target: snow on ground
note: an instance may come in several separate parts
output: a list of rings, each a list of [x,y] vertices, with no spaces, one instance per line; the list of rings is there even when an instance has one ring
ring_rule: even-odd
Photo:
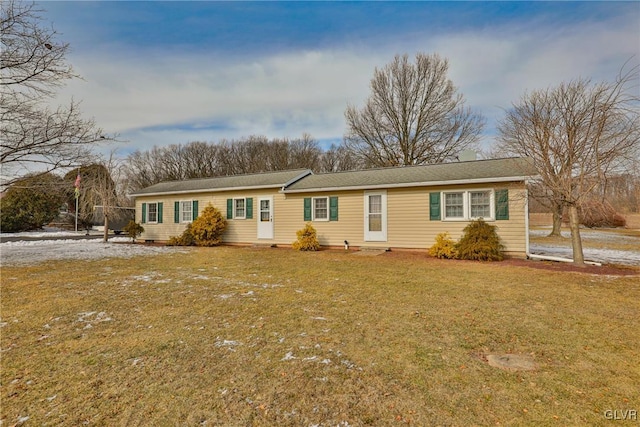
[[[2,266],[36,264],[43,261],[52,260],[93,260],[107,258],[129,258],[144,255],[152,255],[169,252],[178,253],[186,252],[185,248],[151,246],[139,244],[128,244],[124,242],[130,242],[130,238],[124,237],[113,237],[106,243],[100,238],[85,240],[64,239],[54,240],[32,240],[0,243],[0,258]]]
[[[585,260],[598,262],[608,264],[619,264],[640,266],[640,251],[630,251],[606,249],[583,248]],[[543,255],[559,257],[571,259],[573,256],[571,247],[566,247],[548,244],[532,244],[530,246],[530,253],[538,255]]]
[[[78,232],[60,229],[61,228],[45,227],[39,231],[35,231],[15,233],[2,233],[1,238],[22,237],[30,239],[45,238],[55,238],[76,236],[85,234],[85,230],[79,230]]]
[[[633,251],[627,250],[619,250],[603,248],[583,248],[585,260],[603,263],[640,266],[640,239],[636,237],[624,235],[602,229],[594,230],[588,229],[584,229],[580,231],[581,237],[584,241],[596,241],[605,245],[609,242],[634,243],[638,243],[638,250]],[[532,254],[552,256],[572,259],[573,256],[571,247],[569,243],[565,246],[557,245],[549,243],[530,243],[530,251]],[[540,237],[549,235],[551,227],[542,229],[530,230],[530,236]],[[569,239],[571,235],[570,231],[562,231],[561,236]]]
[[[582,240],[588,240],[604,242],[610,242],[614,241],[619,242],[637,242],[640,250],[640,240],[638,237],[628,236],[613,232],[609,232],[604,230],[589,230],[581,229],[580,233]],[[530,236],[541,237],[547,237],[552,229],[549,227],[544,229],[530,230]],[[561,231],[562,238],[571,238],[571,231]]]
[[[51,229],[40,232],[18,233],[3,233],[1,237],[25,237],[30,240],[0,243],[0,262],[1,266],[33,264],[48,260],[119,258],[129,258],[142,255],[152,255],[169,252],[178,253],[186,252],[185,248],[168,247],[126,244],[131,240],[127,237],[111,237],[108,243],[104,243],[101,237],[85,240],[64,239],[64,237],[76,236],[78,233]],[[635,251],[584,248],[585,259],[603,263],[634,265],[640,266],[640,244],[639,249]],[[532,243],[529,251],[533,254],[572,258],[572,252],[570,247],[551,244]],[[587,230],[582,237],[586,240],[597,240],[604,243],[614,241],[640,241],[640,239],[615,233],[610,233],[605,230]],[[530,235],[535,236],[547,236],[548,230],[542,230],[531,230]],[[54,240],[36,240],[39,238],[57,238]],[[563,232],[563,236],[569,237],[568,232]]]

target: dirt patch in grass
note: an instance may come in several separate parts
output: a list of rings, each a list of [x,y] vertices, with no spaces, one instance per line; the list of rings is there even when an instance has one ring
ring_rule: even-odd
[[[490,366],[509,371],[530,371],[535,370],[535,364],[532,355],[512,354],[489,354],[485,356],[487,361]]]

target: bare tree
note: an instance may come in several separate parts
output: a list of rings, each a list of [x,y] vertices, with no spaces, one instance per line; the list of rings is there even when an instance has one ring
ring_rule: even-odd
[[[320,159],[322,152],[317,141],[311,135],[304,133],[301,137],[288,142],[289,154],[289,161],[288,168],[291,169],[303,168],[317,170],[319,166]]]
[[[79,167],[68,172],[65,176],[65,180],[68,184],[66,188],[71,189],[71,184],[79,174],[80,178],[78,195],[79,199],[77,215],[84,226],[90,227],[96,219],[100,219],[101,212],[104,228],[104,241],[108,241],[108,231],[111,222],[117,221],[126,216],[125,210],[129,208],[131,204],[125,194],[123,175],[122,161],[117,159],[113,151],[108,158],[102,158],[94,163]],[[76,196],[70,194],[70,199]],[[73,201],[69,200],[70,206]]]
[[[351,151],[347,149],[345,145],[338,145],[332,144],[327,151],[323,152],[320,161],[320,172],[335,172],[362,169],[364,168],[359,160]]]
[[[70,45],[56,41],[57,32],[42,26],[40,12],[34,5],[12,0],[3,3],[0,19],[2,47],[0,54],[0,104],[1,108],[0,119],[0,162],[3,168],[2,185],[9,185],[26,171],[35,168],[43,173],[86,162],[92,144],[109,140],[92,120],[82,119],[77,102],[71,101],[70,105],[52,110],[46,104],[67,80],[78,77],[65,59]]]
[[[370,84],[371,95],[361,110],[349,105],[345,113],[348,129],[345,139],[346,146],[370,166],[397,166],[436,163],[454,159],[458,152],[475,146],[484,125],[484,119],[464,106],[465,100],[447,76],[448,61],[437,56],[419,53],[411,64],[407,55],[401,56],[397,55],[392,62],[381,69],[376,68]]]
[[[541,188],[550,205],[561,209],[567,207],[571,231],[574,263],[584,265],[584,258],[579,228],[578,209],[596,186],[610,175],[619,171],[626,159],[634,156],[640,141],[640,118],[637,106],[637,66],[630,71],[619,74],[615,81],[594,84],[588,79],[577,79],[550,89],[534,91],[525,95],[506,114],[499,124],[499,141],[504,151],[515,155],[531,157],[539,171]]]

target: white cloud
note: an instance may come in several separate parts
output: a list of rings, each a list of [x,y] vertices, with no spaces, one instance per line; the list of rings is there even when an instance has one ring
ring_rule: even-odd
[[[105,132],[118,132],[134,146],[145,150],[152,146],[196,140],[215,141],[257,134],[273,137],[296,137],[306,132],[319,139],[341,137],[344,131],[343,113],[348,103],[361,105],[369,92],[368,84],[375,66],[383,66],[397,53],[436,52],[450,60],[450,77],[465,96],[469,105],[482,111],[489,119],[489,126],[493,127],[495,119],[527,90],[546,87],[572,78],[589,76],[597,80],[613,78],[624,61],[640,53],[637,17],[630,16],[607,22],[590,22],[555,29],[536,21],[525,27],[490,27],[482,31],[433,35],[425,34],[400,43],[391,38],[387,45],[356,49],[347,46],[328,50],[284,52],[276,55],[226,59],[201,53],[131,52],[115,49],[69,57],[76,70],[87,80],[72,82],[63,92],[63,96],[83,100],[82,107],[87,116],[93,116]]]

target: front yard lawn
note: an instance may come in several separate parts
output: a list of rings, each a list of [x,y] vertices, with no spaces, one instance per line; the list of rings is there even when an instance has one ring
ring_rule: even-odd
[[[377,256],[361,256],[336,250],[304,254],[287,249],[219,247],[191,249],[186,253],[134,258],[76,262],[51,261],[28,267],[2,267],[0,336],[2,396],[2,425],[149,425],[230,426],[489,425],[606,425],[608,411],[640,410],[640,281],[638,276],[614,276],[541,270],[504,263],[485,263],[436,260],[417,253],[389,253]],[[490,365],[487,360],[525,360],[509,370]]]

